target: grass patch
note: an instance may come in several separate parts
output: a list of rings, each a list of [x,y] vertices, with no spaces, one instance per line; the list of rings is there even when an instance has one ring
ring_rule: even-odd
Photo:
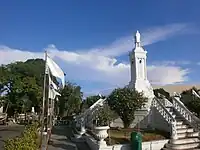
[[[138,131],[135,129],[131,128],[127,129],[123,129],[111,128],[112,129],[108,130],[109,138],[106,139],[107,143],[107,144],[111,145],[116,144],[125,144],[130,143],[130,136],[133,131]],[[165,132],[166,131],[154,130],[141,130],[138,132],[141,132],[142,136],[142,138],[143,142],[148,141],[161,140],[170,138],[169,137],[169,133]]]

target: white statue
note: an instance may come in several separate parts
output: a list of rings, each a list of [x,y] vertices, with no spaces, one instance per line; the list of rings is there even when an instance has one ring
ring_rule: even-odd
[[[135,41],[136,43],[140,43],[141,42],[140,38],[140,34],[138,30],[137,31],[135,37]]]
[[[34,113],[35,113],[35,108],[33,106],[31,112]]]

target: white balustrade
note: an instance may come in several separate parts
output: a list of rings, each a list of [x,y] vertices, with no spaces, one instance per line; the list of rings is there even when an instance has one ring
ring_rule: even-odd
[[[177,132],[176,125],[176,121],[174,117],[172,115],[166,108],[159,99],[155,97],[153,101],[153,108],[154,106],[163,117],[171,126],[171,133],[172,139],[177,139]]]
[[[185,118],[190,124],[190,125],[196,129],[196,130],[200,130],[200,119],[196,117],[193,113],[188,110],[184,104],[180,101],[180,97],[179,95],[175,95],[173,98],[173,104],[175,109],[179,112],[181,116]]]
[[[76,117],[76,119],[75,119],[78,124],[81,128],[81,129],[85,128],[85,125],[92,120],[88,119],[88,115],[92,115],[94,111],[95,111],[100,107],[102,106],[106,99],[101,99],[101,98],[86,110],[84,111],[85,112]],[[83,131],[85,131],[84,129]]]

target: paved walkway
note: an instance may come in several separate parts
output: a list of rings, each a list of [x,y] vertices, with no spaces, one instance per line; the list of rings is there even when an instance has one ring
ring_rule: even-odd
[[[56,126],[53,130],[49,146],[48,145],[48,150],[90,150],[90,149],[86,143],[84,142],[75,143],[71,141],[69,137],[72,135],[72,129],[70,127],[62,126]]]
[[[53,134],[51,138],[51,141],[48,147],[48,150],[77,150],[76,144],[72,143],[71,141],[67,140],[66,136],[59,135],[55,135]]]
[[[24,126],[20,125],[10,125],[6,126],[4,125],[0,125],[0,150],[5,149],[3,148],[6,140],[10,138],[13,138],[17,136],[20,136],[21,134],[24,130]]]

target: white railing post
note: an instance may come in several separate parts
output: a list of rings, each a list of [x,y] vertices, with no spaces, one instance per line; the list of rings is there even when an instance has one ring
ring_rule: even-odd
[[[81,130],[80,133],[81,131],[81,135],[85,133],[86,132],[85,127],[85,123],[84,118],[81,118],[80,126]]]
[[[171,121],[171,137],[173,140],[178,139],[177,135],[176,122],[177,121],[173,121],[172,123]]]

